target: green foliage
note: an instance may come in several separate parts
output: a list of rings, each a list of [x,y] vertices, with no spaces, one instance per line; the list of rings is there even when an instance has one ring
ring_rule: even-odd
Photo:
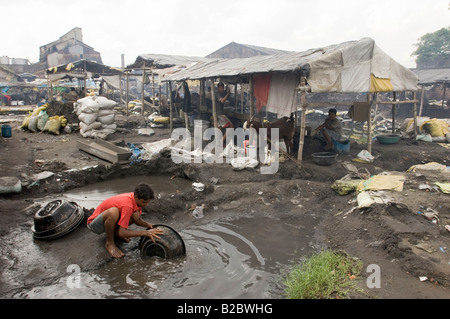
[[[450,27],[446,27],[432,33],[428,33],[419,38],[419,42],[414,45],[418,48],[412,53],[412,56],[417,56],[416,62],[419,63],[425,62],[435,58],[441,58],[450,57]]]
[[[362,267],[362,263],[359,259],[353,258],[342,252],[322,251],[314,254],[299,265],[293,268],[287,276],[285,283],[286,286],[285,291],[286,297],[290,299],[317,299],[340,298],[345,298],[349,289],[358,290],[355,280],[356,276],[360,275]]]

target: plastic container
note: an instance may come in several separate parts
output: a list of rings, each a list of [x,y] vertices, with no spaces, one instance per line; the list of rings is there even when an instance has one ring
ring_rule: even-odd
[[[337,141],[333,141],[333,149],[337,152],[341,154],[348,153],[350,152],[350,141],[348,140],[344,140],[346,141],[340,141],[342,142]]]
[[[377,135],[376,137],[379,143],[384,144],[394,144],[398,143],[401,137],[401,135],[397,134],[380,134],[382,135]]]
[[[7,138],[12,136],[12,133],[11,126],[7,124],[3,124],[5,125],[2,125],[1,129],[2,135],[3,137]]]
[[[312,156],[315,163],[319,165],[327,166],[331,165],[336,162],[336,157],[337,159],[338,154],[330,152],[321,152],[317,153],[313,153]]]

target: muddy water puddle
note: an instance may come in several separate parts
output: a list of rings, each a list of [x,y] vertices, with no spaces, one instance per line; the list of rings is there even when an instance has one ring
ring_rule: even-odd
[[[261,212],[250,217],[224,217],[219,220],[196,219],[187,227],[177,230],[183,239],[186,247],[186,256],[167,260],[155,257],[141,257],[138,245],[138,238],[133,238],[132,242],[119,247],[126,253],[126,257],[118,260],[110,259],[104,247],[104,237],[93,234],[82,225],[67,235],[52,241],[39,241],[32,238],[31,232],[16,231],[3,240],[11,249],[2,255],[11,261],[2,279],[11,286],[7,295],[12,298],[162,298],[185,298],[189,299],[202,298],[282,298],[284,289],[283,281],[287,272],[305,256],[314,250],[314,227],[317,223],[314,215],[304,215],[275,218]],[[146,182],[153,186],[156,195],[163,192],[170,193],[192,187],[190,181],[162,176],[133,177],[86,186],[57,196],[73,201],[86,208],[94,208],[107,197],[132,190],[140,182]],[[42,199],[48,203],[52,197]]]
[[[193,226],[178,232],[186,244],[186,256],[168,260],[155,257],[141,257],[137,248],[127,252],[127,256],[119,260],[110,260],[93,270],[85,270],[76,264],[70,264],[63,275],[54,279],[52,283],[25,289],[13,296],[13,298],[189,298],[281,298],[283,293],[283,280],[288,270],[312,249],[311,232],[297,225],[292,225],[281,220],[265,217],[260,218],[241,218],[236,220],[223,222],[213,222],[205,225]]]
[[[62,196],[58,194],[58,199],[64,199],[74,201],[79,204],[79,205],[88,209],[96,207],[100,202],[109,197],[120,193],[133,192],[136,185],[142,182],[149,184],[155,192],[155,197],[159,194],[169,194],[192,188],[192,182],[186,179],[169,176],[133,176],[120,179],[116,179],[93,184],[85,186],[65,192]]]

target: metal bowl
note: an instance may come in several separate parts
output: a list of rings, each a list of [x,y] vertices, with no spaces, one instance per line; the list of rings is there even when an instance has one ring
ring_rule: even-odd
[[[327,166],[331,165],[336,162],[336,157],[337,159],[338,154],[331,152],[321,152],[317,153],[313,153],[312,156],[315,163],[319,165]]]
[[[81,223],[84,218],[84,213],[82,208],[77,203],[60,200],[51,201],[35,213],[34,217],[34,226],[32,226],[32,231],[35,239],[48,240],[60,237],[72,231]]]
[[[381,134],[376,136],[378,142],[382,144],[394,144],[398,143],[401,137],[401,135],[397,134]]]
[[[179,234],[172,228],[168,226],[164,225],[154,225],[153,228],[157,228],[162,230],[164,234],[158,235],[161,238],[155,238],[155,243],[149,238],[144,236],[140,238],[139,246],[141,257],[150,257],[154,256],[162,258],[167,259],[183,256],[186,254],[185,245],[183,240]]]

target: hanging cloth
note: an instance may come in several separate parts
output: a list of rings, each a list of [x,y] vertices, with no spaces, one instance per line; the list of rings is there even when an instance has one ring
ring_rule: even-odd
[[[266,73],[264,74],[260,74],[255,76],[253,80],[254,91],[254,95],[256,100],[256,108],[258,112],[261,111],[262,107],[267,105],[268,100],[271,81],[271,75],[270,73]]]

